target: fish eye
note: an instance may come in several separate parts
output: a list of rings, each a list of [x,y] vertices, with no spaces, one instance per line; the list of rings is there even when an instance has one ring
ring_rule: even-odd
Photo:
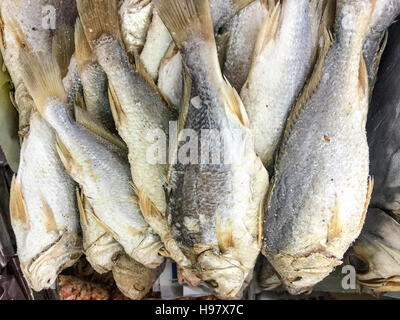
[[[213,288],[217,288],[218,287],[218,283],[214,280],[209,280],[205,282],[207,283],[213,287]]]
[[[355,269],[358,274],[365,274],[369,272],[369,264],[361,257],[355,254],[351,254],[349,257],[349,262]]]

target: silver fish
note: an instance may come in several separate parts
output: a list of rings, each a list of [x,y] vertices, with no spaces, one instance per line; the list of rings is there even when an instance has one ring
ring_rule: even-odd
[[[261,26],[267,11],[261,0],[257,0],[250,4],[233,17],[227,28],[229,35],[223,73],[234,88],[239,92],[243,86],[247,79],[251,65],[253,52]]]
[[[40,55],[36,56],[25,54],[20,57],[25,71],[24,80],[38,109],[41,114],[57,133],[57,149],[62,162],[73,179],[81,186],[95,213],[103,225],[124,248],[127,254],[148,267],[155,268],[163,262],[163,258],[158,255],[158,251],[162,246],[159,237],[152,232],[149,226],[144,220],[131,185],[130,171],[125,152],[116,146],[97,136],[70,119],[66,107],[66,95],[63,88],[58,67],[53,58]]]
[[[123,41],[127,50],[131,55],[138,54],[141,52],[146,41],[147,34],[152,20],[153,7],[150,0],[123,0],[119,10],[121,31]]]
[[[196,159],[186,162],[178,155],[187,153],[186,145],[181,143],[178,153],[177,162],[171,169],[167,196],[169,200],[167,214],[169,224],[173,235],[182,250],[189,258],[200,279],[210,284],[217,296],[221,298],[234,298],[241,288],[247,276],[254,266],[260,247],[260,209],[264,195],[268,186],[268,174],[254,151],[253,138],[242,102],[233,88],[224,80],[219,65],[209,5],[208,1],[178,0],[153,1],[156,8],[180,50],[184,61],[191,72],[196,90],[199,96],[188,110],[184,128],[194,135],[191,139],[196,141],[195,148],[190,150],[190,154],[201,155],[201,159]],[[222,140],[218,141],[212,133],[219,133]],[[215,161],[215,151],[221,156],[220,161]],[[213,163],[210,163],[209,151],[212,151]],[[203,147],[200,147],[200,134]],[[205,148],[202,142],[209,143]]]
[[[372,181],[368,179],[369,159],[365,127],[368,108],[368,79],[365,64],[362,57],[362,44],[368,27],[373,6],[373,0],[337,0],[336,38],[329,50],[329,35],[325,36],[326,45],[315,68],[313,76],[299,99],[290,116],[275,168],[275,176],[265,209],[263,253],[268,259],[279,274],[286,289],[293,294],[298,294],[309,290],[328,275],[335,266],[339,265],[344,254],[351,244],[358,236],[362,228],[372,189]]]
[[[52,129],[38,113],[34,112],[31,117],[29,134],[25,137],[21,152],[21,158],[18,173],[12,182],[10,203],[12,224],[17,242],[18,254],[24,275],[30,287],[37,291],[50,287],[57,278],[58,274],[65,268],[72,266],[79,258],[82,252],[82,241],[80,233],[79,218],[75,196],[75,184],[66,172],[57,152],[55,144],[55,134]]]
[[[251,127],[254,131],[256,151],[268,169],[273,164],[275,153],[281,138],[289,112],[305,83],[309,73],[312,55],[312,35],[309,0],[284,0],[277,3],[273,8],[269,8],[269,13],[265,18],[257,39],[250,71],[246,82],[240,94],[249,116]]]
[[[188,261],[181,252],[170,234],[165,215],[166,207],[166,202],[164,190],[168,166],[166,156],[158,154],[162,158],[155,157],[151,151],[154,146],[154,138],[148,136],[156,134],[160,136],[161,142],[168,140],[169,122],[175,119],[175,115],[149,83],[149,75],[144,75],[148,81],[132,69],[125,51],[121,45],[119,27],[115,18],[116,4],[111,0],[78,0],[78,8],[86,36],[101,66],[108,76],[110,87],[111,105],[115,122],[119,133],[129,148],[129,159],[133,181],[138,197],[143,216],[152,228],[161,238],[169,255],[179,264],[188,266]]]

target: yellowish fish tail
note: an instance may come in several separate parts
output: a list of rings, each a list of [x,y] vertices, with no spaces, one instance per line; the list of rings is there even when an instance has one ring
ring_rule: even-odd
[[[66,102],[66,95],[61,78],[60,69],[54,55],[39,53],[36,55],[23,51],[19,57],[22,67],[22,72],[24,81],[29,93],[32,97],[39,112],[43,115],[46,109],[48,101],[51,99],[56,99],[62,102]]]
[[[155,0],[154,3],[160,17],[170,32],[175,42],[179,48],[181,47],[183,42],[192,36],[198,36],[205,40],[211,40],[215,44],[210,9],[208,0]]]
[[[103,35],[112,37],[117,40],[121,38],[117,0],[77,0],[77,5],[79,14],[85,35],[91,47],[93,47],[94,43]]]
[[[75,53],[79,73],[81,73],[85,70],[87,66],[95,62],[94,54],[86,38],[82,24],[79,18],[78,18],[75,25],[75,36],[74,34],[76,50]]]
[[[74,33],[73,27],[63,24],[57,28],[55,36],[53,37],[52,48],[53,55],[57,62],[60,68],[61,77],[63,78],[67,75],[70,62],[71,58],[75,52]]]
[[[282,10],[280,1],[263,0],[262,3],[267,8],[267,13],[260,29],[258,35],[254,50],[253,57],[253,61],[259,56],[271,40],[275,39],[278,30],[281,11]]]

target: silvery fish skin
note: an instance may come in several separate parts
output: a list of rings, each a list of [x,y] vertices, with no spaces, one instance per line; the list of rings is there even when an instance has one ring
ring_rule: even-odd
[[[78,67],[75,55],[71,57],[69,68],[68,66],[68,71],[66,75],[63,79],[63,84],[65,91],[67,95],[67,106],[68,110],[73,110],[74,108],[76,97],[78,95],[83,95],[83,89],[81,80],[79,76]]]
[[[20,27],[28,45],[33,52],[49,52],[52,45],[52,29],[43,27],[46,6],[54,6],[56,15],[55,17],[56,27],[63,24],[68,24],[73,25],[76,18],[76,5],[74,0],[59,0],[55,1],[47,0],[40,0],[36,1],[26,0],[15,1],[9,0],[5,0],[0,3],[2,18],[4,25],[2,32],[2,42],[1,46],[4,62],[11,76],[15,89],[15,101],[19,112],[20,128],[22,136],[27,133],[29,125],[30,111],[34,108],[34,104],[23,83],[18,57],[21,50],[21,43],[15,39],[14,32],[14,25],[13,20],[17,22]]]
[[[400,36],[400,23],[397,22],[390,30],[389,34],[387,47],[382,58],[382,62],[378,76],[378,81],[375,86],[373,93],[368,117],[367,128],[368,140],[370,151],[370,170],[375,182],[375,189],[372,195],[371,206],[385,210],[389,210],[395,214],[400,216],[400,177],[399,173],[400,165],[399,157],[400,135],[397,129],[398,125],[400,106]]]
[[[89,201],[83,194],[77,193],[78,206],[80,214],[80,221],[82,230],[83,242],[83,248],[86,258],[95,271],[101,274],[111,271],[113,267],[119,258],[124,252],[122,247],[102,225],[98,222],[97,217]]]
[[[63,269],[71,266],[78,260],[82,252],[82,241],[80,233],[79,218],[75,196],[75,184],[66,172],[57,152],[55,144],[55,132],[38,113],[34,112],[31,117],[29,134],[25,137],[21,151],[21,158],[18,173],[12,184],[10,202],[12,225],[17,241],[18,254],[24,275],[30,287],[37,291],[50,287]]]
[[[250,4],[233,17],[227,28],[229,35],[223,73],[234,88],[239,92],[243,86],[247,79],[251,65],[254,48],[257,40],[258,34],[267,11],[261,0],[257,0]]]
[[[336,37],[326,56],[322,55],[317,65],[309,85],[290,116],[275,168],[275,176],[267,204],[265,208],[263,253],[268,259],[279,274],[286,288],[293,294],[298,294],[309,290],[317,283],[323,279],[340,263],[343,255],[361,231],[373,184],[368,178],[368,148],[365,129],[368,106],[368,82],[365,64],[362,59],[362,43],[367,30],[373,5],[370,0],[339,0],[337,4]]]
[[[153,79],[154,80],[158,79],[158,74],[161,61],[165,55],[171,43],[172,39],[168,31],[156,12],[153,12],[153,19],[147,35],[146,43],[140,57],[146,69]],[[211,0],[210,3],[215,33],[226,23],[239,11],[254,0]]]
[[[158,80],[157,84],[159,89],[169,100],[175,108],[179,110],[183,96],[183,64],[181,55],[175,45],[172,45],[165,56],[161,62],[158,75]]]
[[[128,256],[124,255],[119,258],[112,271],[115,282],[121,292],[126,296],[134,300],[139,300],[145,297],[151,289],[154,283],[158,278],[162,272],[165,266],[165,263],[154,269],[150,269],[145,267]]]
[[[76,57],[78,72],[83,89],[83,93],[86,109],[91,115],[95,121],[100,123],[104,126],[111,132],[115,132],[115,127],[108,97],[108,82],[107,75],[97,61],[85,37],[81,23],[78,20],[75,27],[75,35]]]
[[[357,272],[357,282],[363,286],[377,292],[398,292],[400,285],[400,225],[397,221],[380,209],[374,208],[370,208],[368,211],[365,224],[361,234],[346,257],[347,261],[354,266]]]
[[[258,38],[249,75],[240,95],[246,108],[255,137],[255,144],[256,152],[260,157],[267,168],[273,165],[275,152],[278,146],[285,126],[286,120],[292,106],[305,83],[309,72],[312,55],[312,34],[309,4],[309,0],[285,0],[278,3],[274,8],[269,10],[269,14],[265,19]]]
[[[144,221],[131,184],[130,170],[125,151],[121,150],[115,145],[101,138],[70,119],[66,105],[66,95],[62,84],[59,70],[54,58],[43,55],[33,56],[25,53],[21,58],[22,64],[25,70],[24,79],[37,108],[41,114],[57,133],[57,150],[63,164],[70,175],[82,188],[83,192],[88,199],[98,219],[103,225],[123,247],[127,254],[153,269],[163,262],[163,258],[159,256],[158,252],[162,245],[158,236],[154,234],[149,225]]]
[[[381,53],[378,51],[382,50],[381,45],[382,39],[384,38],[384,34],[387,29],[394,21],[400,13],[400,1],[396,0],[376,0],[375,7],[372,16],[367,36],[364,42],[363,52],[367,67],[370,85],[371,89],[372,89],[375,82],[376,74],[378,69]]]
[[[268,185],[268,175],[259,158],[255,155],[252,134],[249,128],[244,108],[236,92],[225,81],[220,70],[208,2],[188,0],[184,1],[163,0],[154,2],[161,17],[173,36],[185,63],[191,72],[196,90],[199,95],[197,104],[190,106],[185,123],[185,128],[202,141],[210,143],[206,149],[197,145],[191,152],[204,150],[205,154],[188,164],[178,156],[186,153],[184,144],[180,144],[177,160],[170,170],[167,217],[173,235],[182,250],[190,259],[200,278],[211,285],[216,295],[221,298],[234,298],[241,288],[249,272],[253,269],[259,250],[260,207]],[[208,156],[211,150],[222,155],[218,162],[210,163]],[[220,145],[212,134],[218,132],[223,140]],[[235,155],[229,160],[229,153]],[[183,17],[178,23],[177,17]]]
[[[127,50],[131,54],[140,53],[145,43],[148,30],[152,20],[152,14],[153,8],[150,0],[123,0],[119,11],[122,36],[123,41]]]
[[[213,24],[213,29],[216,34],[226,23],[227,23],[231,20],[233,16],[255,0],[210,0],[210,8]]]
[[[170,234],[165,216],[166,206],[164,187],[168,168],[167,160],[153,157],[154,141],[151,136],[155,134],[160,136],[161,142],[168,141],[169,122],[175,119],[174,113],[146,81],[137,72],[133,71],[125,51],[119,41],[119,26],[114,20],[115,2],[107,0],[78,0],[78,7],[85,32],[99,63],[108,76],[112,100],[111,104],[114,118],[119,134],[126,143],[129,149],[129,161],[131,165],[132,178],[136,189],[143,216],[155,232],[159,234],[169,254],[177,263],[187,265],[187,261],[175,243]],[[102,25],[101,21],[107,21],[106,25]],[[96,30],[96,26],[100,26],[100,30]],[[104,32],[105,27],[108,31]]]
[[[2,56],[0,54],[0,65],[2,68],[0,71],[0,146],[5,155],[7,162],[15,173],[18,169],[20,149],[18,134],[18,115],[10,99],[11,90],[12,86],[10,77],[7,71],[4,67]]]
[[[148,33],[145,45],[141,54],[140,58],[145,68],[154,81],[158,78],[158,73],[160,64],[168,49],[171,43],[172,39],[167,29],[160,18],[158,14],[154,12],[151,24]]]
[[[67,150],[60,152],[61,158],[69,174],[82,186],[84,194],[88,197],[96,215],[110,230],[113,236],[124,248],[128,255],[148,266],[153,268],[162,263],[163,259],[157,254],[162,245],[159,238],[152,231],[143,218],[139,206],[135,201],[135,195],[132,189],[129,166],[124,153],[119,154],[84,128],[69,120],[63,106],[58,102],[48,105],[44,115],[46,119],[56,131],[60,140]]]

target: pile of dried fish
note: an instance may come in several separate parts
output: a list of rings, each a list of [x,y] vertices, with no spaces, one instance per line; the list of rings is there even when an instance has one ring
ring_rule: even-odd
[[[308,292],[333,271],[362,230],[373,188],[368,162],[389,145],[389,165],[376,164],[375,176],[380,188],[373,202],[377,207],[398,213],[396,193],[388,194],[385,189],[397,188],[396,146],[379,143],[381,136],[391,136],[379,125],[369,151],[366,127],[369,103],[386,39],[386,31],[400,12],[399,2],[391,0],[40,0],[2,0],[0,4],[2,26],[0,46],[6,69],[1,71],[0,112],[0,144],[15,172],[10,195],[11,221],[16,238],[21,268],[30,287],[38,291],[51,286],[63,270],[75,264],[83,253],[96,272],[112,274],[119,290],[131,299],[142,299],[151,289],[169,258],[177,263],[179,280],[193,286],[207,284],[216,297],[226,299],[241,298],[252,277],[256,262],[259,257],[259,278],[262,288],[271,289],[282,284],[292,295]],[[371,209],[363,232],[349,256],[353,262],[366,261],[373,267],[358,279],[363,285],[384,290],[398,286],[399,270],[398,250],[393,239],[400,236],[398,225],[378,209]],[[102,288],[90,295],[91,285],[85,281],[77,298],[109,298]],[[386,268],[379,267],[387,258],[387,253],[397,262]],[[75,279],[63,278],[72,285],[63,286],[69,295]],[[392,168],[390,182],[380,169]],[[377,233],[389,238],[374,241]],[[19,124],[13,104],[19,114]]]

